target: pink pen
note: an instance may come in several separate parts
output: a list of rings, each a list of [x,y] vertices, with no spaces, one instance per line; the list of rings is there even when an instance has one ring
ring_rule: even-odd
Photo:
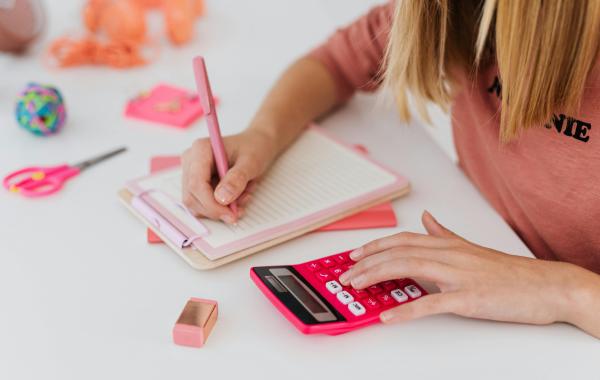
[[[225,176],[228,170],[228,161],[220,130],[216,111],[205,63],[204,58],[200,56],[193,58],[193,65],[199,97],[203,110],[205,114],[209,133],[211,145],[218,173],[221,179]],[[237,217],[237,206],[234,200],[229,206],[233,212]]]

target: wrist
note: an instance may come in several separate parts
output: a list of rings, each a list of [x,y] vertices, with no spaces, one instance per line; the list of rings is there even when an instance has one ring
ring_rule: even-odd
[[[258,154],[265,163],[269,163],[276,158],[283,149],[280,145],[276,136],[275,133],[264,127],[253,127],[251,126],[241,133],[245,141],[251,141],[251,145],[254,152]]]
[[[597,315],[600,315],[600,276],[588,270],[573,265],[574,269],[570,279],[573,281],[568,281],[565,285],[567,289],[564,289],[566,293],[565,298],[567,300],[562,320],[565,322],[572,324],[594,335],[600,334],[600,320]]]
[[[280,133],[278,130],[276,122],[270,120],[266,118],[260,117],[255,117],[255,118],[250,125],[245,131],[245,133],[249,133],[258,136],[268,144],[270,148],[274,149],[278,151],[281,149],[281,145],[280,140],[281,140]]]
[[[247,131],[256,133],[267,139],[277,155],[287,148],[304,129],[306,123],[298,123],[294,121],[294,118],[289,115],[281,115],[276,112],[259,111],[252,121]]]

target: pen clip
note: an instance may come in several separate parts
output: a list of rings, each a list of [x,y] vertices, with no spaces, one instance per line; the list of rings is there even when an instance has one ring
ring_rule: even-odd
[[[214,102],[210,85],[207,72],[204,57],[198,56],[193,59],[193,64],[197,88],[199,95],[199,100],[205,114],[210,114],[214,112]]]

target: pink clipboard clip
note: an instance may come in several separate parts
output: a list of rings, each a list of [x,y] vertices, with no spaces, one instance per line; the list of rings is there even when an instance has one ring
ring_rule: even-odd
[[[191,214],[183,205],[173,200],[166,194],[158,190],[147,190],[135,195],[134,195],[130,205],[156,229],[161,233],[176,246],[181,249],[189,247],[197,240],[209,234],[208,228]],[[158,211],[144,198],[153,194],[161,194],[166,198],[173,202],[173,205],[179,208],[189,215],[190,219],[196,223],[196,231],[200,230],[200,232],[196,232],[192,234],[186,234],[179,229],[176,225],[171,222],[173,216],[163,216],[164,211]]]
[[[203,57],[199,56],[193,59],[193,66],[200,102],[206,116],[207,125],[209,133],[211,145],[218,173],[221,180],[225,176],[229,168],[228,163],[227,154],[223,143],[214,102],[206,68],[205,62]],[[237,215],[237,206],[234,200],[229,206],[233,212]]]

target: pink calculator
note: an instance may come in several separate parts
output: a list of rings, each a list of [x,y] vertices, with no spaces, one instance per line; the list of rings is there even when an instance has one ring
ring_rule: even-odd
[[[359,290],[339,284],[338,277],[354,264],[349,255],[348,251],[297,265],[260,267],[251,268],[250,273],[252,280],[281,313],[304,334],[323,334],[336,335],[379,322],[379,315],[382,311],[414,300],[428,293],[412,279],[401,279],[388,281]]]

